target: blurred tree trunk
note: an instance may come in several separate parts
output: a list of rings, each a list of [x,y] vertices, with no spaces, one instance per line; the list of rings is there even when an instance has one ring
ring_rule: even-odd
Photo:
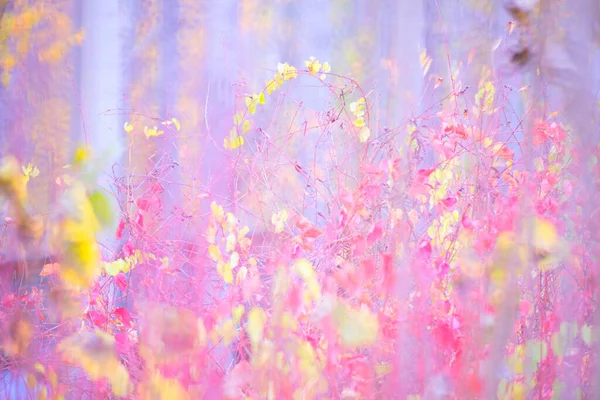
[[[123,117],[118,113],[108,111],[123,107],[124,84],[123,79],[123,29],[128,20],[126,12],[118,0],[107,0],[102,2],[88,1],[81,3],[81,18],[86,37],[80,50],[79,87],[80,111],[83,118],[79,118],[79,134],[75,143],[76,146],[89,145],[93,152],[95,161],[102,172],[98,181],[99,186],[109,191],[113,185],[112,174],[113,166],[121,162],[124,149]],[[111,226],[99,235],[99,240],[109,248],[115,248],[114,232],[119,220],[117,213]],[[118,200],[107,192],[112,210],[118,210]]]

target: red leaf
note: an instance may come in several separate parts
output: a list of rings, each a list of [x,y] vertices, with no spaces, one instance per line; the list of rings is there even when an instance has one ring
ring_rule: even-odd
[[[461,221],[464,228],[468,229],[472,229],[473,228],[473,224],[471,219],[465,214],[463,214]]]
[[[315,227],[313,226],[311,226],[302,233],[302,237],[303,236],[306,238],[310,238],[314,239],[317,238],[323,234],[323,232]]]
[[[120,219],[119,225],[118,225],[116,233],[116,239],[120,240],[123,236],[123,232],[125,227],[125,221],[122,219]]]
[[[60,265],[57,263],[49,263],[51,264],[46,264],[44,265],[40,274],[41,277],[44,277],[55,274],[60,270]]]
[[[95,310],[92,310],[88,311],[87,316],[94,325],[101,328],[106,324],[107,320],[106,316],[102,313],[99,312]]]
[[[2,306],[7,308],[11,308],[16,304],[17,300],[16,296],[12,293],[4,296],[3,295],[2,302]]]
[[[368,234],[367,238],[367,242],[370,246],[371,245],[377,240],[382,237],[383,231],[382,226],[382,222],[378,221],[372,228],[370,233]]]
[[[294,224],[298,229],[303,230],[308,228],[312,226],[312,224],[307,219],[300,215],[294,215],[290,220],[290,222]]]
[[[447,208],[450,208],[454,206],[457,202],[457,201],[455,197],[451,196],[452,197],[448,197],[442,200],[443,205]]]
[[[151,189],[152,193],[156,194],[158,193],[162,193],[164,192],[164,188],[158,183],[154,183]]]
[[[450,267],[448,263],[446,262],[442,262],[440,263],[436,263],[437,265],[436,266],[438,270],[438,275],[437,273],[438,278],[441,278],[447,274],[450,269]]]
[[[418,254],[419,258],[423,259],[424,260],[428,260],[430,257],[432,252],[432,248],[430,243],[429,241],[424,239],[419,243]]]
[[[368,200],[372,200],[378,197],[380,194],[382,188],[381,185],[377,184],[377,185],[373,184],[372,185],[368,185],[364,187],[363,192],[365,195],[365,199]]]
[[[352,210],[354,206],[354,202],[353,195],[350,191],[345,191],[340,195],[340,200],[345,208],[347,209],[345,210]]]
[[[361,268],[363,269],[365,277],[367,279],[371,277],[375,274],[376,268],[376,263],[374,258],[372,257],[367,257],[367,258],[360,261]]]
[[[417,179],[419,182],[423,182],[436,170],[432,168],[430,169],[422,169],[417,171]]]
[[[514,152],[511,150],[506,146],[502,146],[498,152],[497,155],[502,158],[506,160],[512,160],[514,156]]]
[[[128,327],[132,325],[132,321],[131,317],[129,313],[126,308],[120,307],[115,309],[114,313],[117,318],[122,321],[124,325]]]
[[[142,214],[140,213],[137,214],[136,223],[139,228],[143,228],[144,223]]]
[[[453,349],[457,343],[453,332],[449,325],[445,323],[441,323],[434,328],[432,332],[434,337],[441,345],[442,349]]]
[[[363,170],[366,174],[375,175],[382,174],[383,172],[379,167],[372,164],[366,164],[364,165],[363,166]]]
[[[123,253],[126,257],[131,255],[134,253],[134,249],[133,245],[129,240],[123,247]]]
[[[113,279],[115,283],[119,288],[122,292],[126,292],[127,288],[127,282],[125,274],[122,272],[118,272],[120,273],[113,278]]]
[[[367,245],[367,241],[364,236],[360,235],[360,236],[355,237],[352,244],[353,246],[353,256],[356,257],[361,256],[366,251]]]
[[[128,333],[124,332],[120,332],[114,335],[115,339],[116,345],[117,350],[121,353],[126,353],[128,349],[129,345]]]
[[[141,198],[137,200],[137,205],[140,210],[144,211],[148,211],[150,207],[150,201],[149,201],[146,199]]]
[[[289,291],[288,296],[288,302],[287,307],[289,307],[290,311],[295,314],[299,309],[301,305],[302,299],[302,294],[300,289],[297,284],[296,286],[295,283]]]
[[[391,293],[394,287],[395,283],[395,272],[393,264],[393,257],[391,253],[385,253],[382,255],[383,259],[383,267],[384,279],[383,283],[384,289],[387,293]]]

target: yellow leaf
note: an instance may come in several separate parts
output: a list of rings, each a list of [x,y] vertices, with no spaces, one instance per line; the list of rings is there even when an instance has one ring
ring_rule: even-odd
[[[359,140],[361,143],[365,143],[370,137],[371,133],[369,128],[367,127],[362,127],[359,132]]]
[[[307,66],[308,70],[311,75],[315,75],[317,73],[321,70],[321,65],[319,61],[314,58],[316,57],[311,56],[308,61],[305,61],[305,65]]]
[[[208,251],[211,258],[214,262],[217,262],[222,260],[222,256],[220,251],[218,247],[216,245],[212,244],[208,246]]]
[[[128,133],[131,133],[133,130],[133,126],[129,122],[125,122],[124,126],[124,130]]]
[[[258,103],[261,104],[265,104],[265,97],[264,92],[261,92],[259,95],[258,99]]]
[[[237,239],[235,234],[231,233],[226,238],[226,252],[231,252],[235,249],[236,241]]]
[[[238,305],[232,310],[232,314],[234,322],[237,324],[238,324],[245,310],[243,305]]]
[[[239,112],[235,114],[233,118],[235,126],[236,125],[242,124],[241,123],[243,119],[243,113],[241,112]]]
[[[292,66],[288,66],[288,67],[284,75],[284,80],[289,80],[297,77],[297,72],[296,68]]]
[[[225,346],[229,346],[232,342],[238,335],[233,319],[228,319],[219,327],[218,331],[219,335],[223,338],[223,342]]]
[[[165,133],[163,132],[165,131],[159,130],[156,126],[153,128],[149,128],[146,126],[145,125],[144,132],[147,138],[159,136]]]
[[[214,201],[212,201],[210,206],[212,215],[218,222],[222,221],[225,215],[225,213],[223,207],[219,205]]]
[[[533,245],[538,249],[545,251],[551,251],[557,242],[558,238],[555,226],[549,221],[545,219],[541,218],[536,218],[534,224],[533,241]]]
[[[254,115],[256,111],[256,106],[258,102],[258,97],[257,95],[253,95],[251,96],[246,96],[245,101],[247,107],[250,114]]]
[[[388,363],[380,363],[375,365],[375,370],[377,375],[380,376],[384,375],[390,372],[391,372],[392,368],[390,364]]]
[[[248,272],[248,271],[247,267],[243,266],[238,270],[238,271],[236,275],[236,284],[238,284],[238,285],[246,279]]]
[[[244,134],[250,130],[251,128],[251,124],[249,120],[245,120],[242,127],[242,134]]]
[[[377,338],[379,327],[377,318],[364,306],[357,310],[343,303],[338,303],[333,312],[333,317],[339,332],[342,343],[351,348],[367,346],[373,344]]]
[[[246,328],[249,337],[252,344],[255,345],[262,340],[265,322],[266,322],[266,316],[264,312],[261,308],[255,307],[250,310],[248,316],[248,320]]]
[[[357,118],[353,123],[356,127],[363,127],[365,126],[365,122],[364,118],[360,117],[361,118]]]
[[[181,126],[179,121],[175,118],[172,118],[171,120],[173,123],[177,131],[180,131]]]
[[[294,268],[296,272],[303,280],[307,281],[312,279],[316,276],[315,275],[313,268],[310,262],[305,259],[301,259],[296,262]]]
[[[240,147],[244,144],[244,138],[241,136],[236,136],[231,139],[224,139],[224,147],[228,149],[232,150],[236,149]]]
[[[288,215],[287,210],[284,209],[280,211],[279,212],[272,215],[272,223],[275,227],[274,229],[275,233],[280,233],[284,230],[285,224],[288,218]]]
[[[239,254],[235,251],[231,253],[230,258],[230,264],[232,269],[237,267],[239,263]]]
[[[268,95],[272,94],[278,87],[277,83],[276,83],[275,79],[270,79],[266,84],[266,90]]]
[[[140,385],[139,390],[139,399],[146,399],[168,400],[172,399],[185,400],[191,399],[191,397],[177,380],[172,378],[168,379],[163,377],[157,372],[155,372],[152,377]]]
[[[225,283],[231,284],[233,281],[233,275],[231,265],[228,263],[224,263],[220,261],[217,265],[217,271],[223,279]]]
[[[95,332],[81,332],[73,335],[65,339],[59,343],[58,348],[64,360],[70,363],[78,365],[84,369],[90,378],[95,381],[102,379],[107,379],[111,385],[112,391],[115,396],[124,397],[128,396],[131,390],[127,369],[122,365],[117,356],[114,337],[109,334],[97,329]]]

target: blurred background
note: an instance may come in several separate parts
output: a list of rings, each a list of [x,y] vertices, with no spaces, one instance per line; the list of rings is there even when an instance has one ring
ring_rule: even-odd
[[[76,149],[87,145],[93,150],[99,185],[115,195],[113,206],[118,207],[117,197],[128,195],[138,181],[157,176],[165,193],[161,197],[168,216],[155,224],[161,229],[172,228],[164,235],[191,244],[204,227],[193,220],[209,210],[208,195],[226,205],[247,207],[248,215],[258,211],[236,199],[251,189],[238,182],[236,163],[245,161],[224,151],[223,139],[229,136],[232,118],[249,94],[261,92],[281,61],[302,69],[311,55],[331,65],[332,73],[358,81],[373,107],[373,140],[387,130],[399,129],[415,118],[445,112],[440,102],[455,92],[474,96],[483,81],[493,81],[507,97],[497,100],[510,105],[511,115],[485,116],[478,126],[506,127],[506,136],[513,129],[519,141],[536,118],[547,118],[554,114],[570,125],[578,142],[578,157],[590,156],[598,144],[597,108],[600,83],[600,58],[598,54],[600,7],[597,0],[513,0],[133,0],[129,1],[109,0],[0,0],[0,156],[15,155],[23,165],[34,164],[41,176],[30,183],[32,214],[50,215],[63,186],[68,185],[68,166]],[[255,118],[265,131],[250,132],[248,149],[258,148],[262,134],[273,136],[311,125],[323,116],[306,110],[326,110],[331,97],[326,87],[312,86],[305,81],[286,88],[272,105],[273,113]],[[287,167],[293,171],[293,163],[328,163],[316,135],[298,136],[286,147]],[[257,208],[262,208],[268,224],[276,203],[301,199],[306,188],[299,189],[282,173],[281,188],[269,188],[282,198],[264,196]],[[145,126],[152,128],[175,117],[182,125],[176,135],[168,134],[149,141],[142,133]],[[105,259],[115,259],[127,238],[116,239],[114,234],[119,218],[114,218],[114,226],[104,233]],[[593,191],[583,213],[584,219],[596,211],[598,202]],[[532,8],[540,9],[536,21],[524,21]],[[583,187],[593,179],[584,171],[580,177]],[[135,136],[124,130],[125,123],[133,124]],[[589,229],[590,240],[597,240],[597,230]],[[524,151],[515,145],[513,152]],[[405,140],[404,132],[396,140]]]

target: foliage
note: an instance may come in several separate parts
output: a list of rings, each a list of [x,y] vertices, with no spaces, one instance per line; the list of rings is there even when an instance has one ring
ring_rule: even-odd
[[[499,115],[507,110],[503,87],[492,79],[483,79],[475,95],[450,93],[441,112],[415,118],[394,130],[377,126],[372,98],[353,79],[332,73],[329,64],[310,57],[300,69],[283,62],[258,93],[246,94],[223,145],[238,177],[245,182],[237,196],[224,200],[207,191],[198,196],[205,204],[206,214],[176,217],[164,200],[166,191],[177,189],[173,181],[165,178],[167,157],[159,157],[151,175],[116,177],[114,194],[96,188],[91,172],[94,160],[87,148],[75,152],[67,179],[7,157],[0,168],[0,192],[12,208],[4,235],[19,234],[24,256],[30,244],[23,232],[36,230],[26,202],[31,178],[56,182],[61,192],[43,236],[51,243],[51,259],[38,271],[4,275],[0,314],[2,327],[1,368],[12,380],[25,379],[28,398],[215,398],[244,399],[389,398],[395,396],[417,399],[436,393],[454,398],[549,398],[559,398],[569,384],[581,396],[589,387],[595,333],[593,290],[588,278],[596,267],[593,249],[587,246],[581,226],[583,198],[575,179],[580,168],[590,168],[597,174],[596,162],[574,163],[571,131],[556,121],[539,120],[527,127],[502,128]],[[275,115],[268,115],[274,95],[299,81],[316,83],[330,93],[329,107],[299,122],[280,104]],[[153,118],[153,122],[123,124],[128,140],[156,141],[179,135],[186,123],[175,118]],[[171,231],[193,218],[203,234],[191,241],[173,240]],[[114,236],[120,247],[104,251],[96,236],[115,218],[120,222]],[[311,158],[294,158],[296,149],[310,144],[329,150]],[[266,118],[282,119],[289,129],[266,132]],[[301,198],[275,192],[283,179],[289,192],[300,188]],[[421,62],[427,70],[432,61],[424,52]],[[110,209],[109,195],[115,197],[120,208]],[[520,147],[530,137],[531,153]],[[274,201],[263,207],[267,193]],[[460,100],[464,112],[453,111]]]

